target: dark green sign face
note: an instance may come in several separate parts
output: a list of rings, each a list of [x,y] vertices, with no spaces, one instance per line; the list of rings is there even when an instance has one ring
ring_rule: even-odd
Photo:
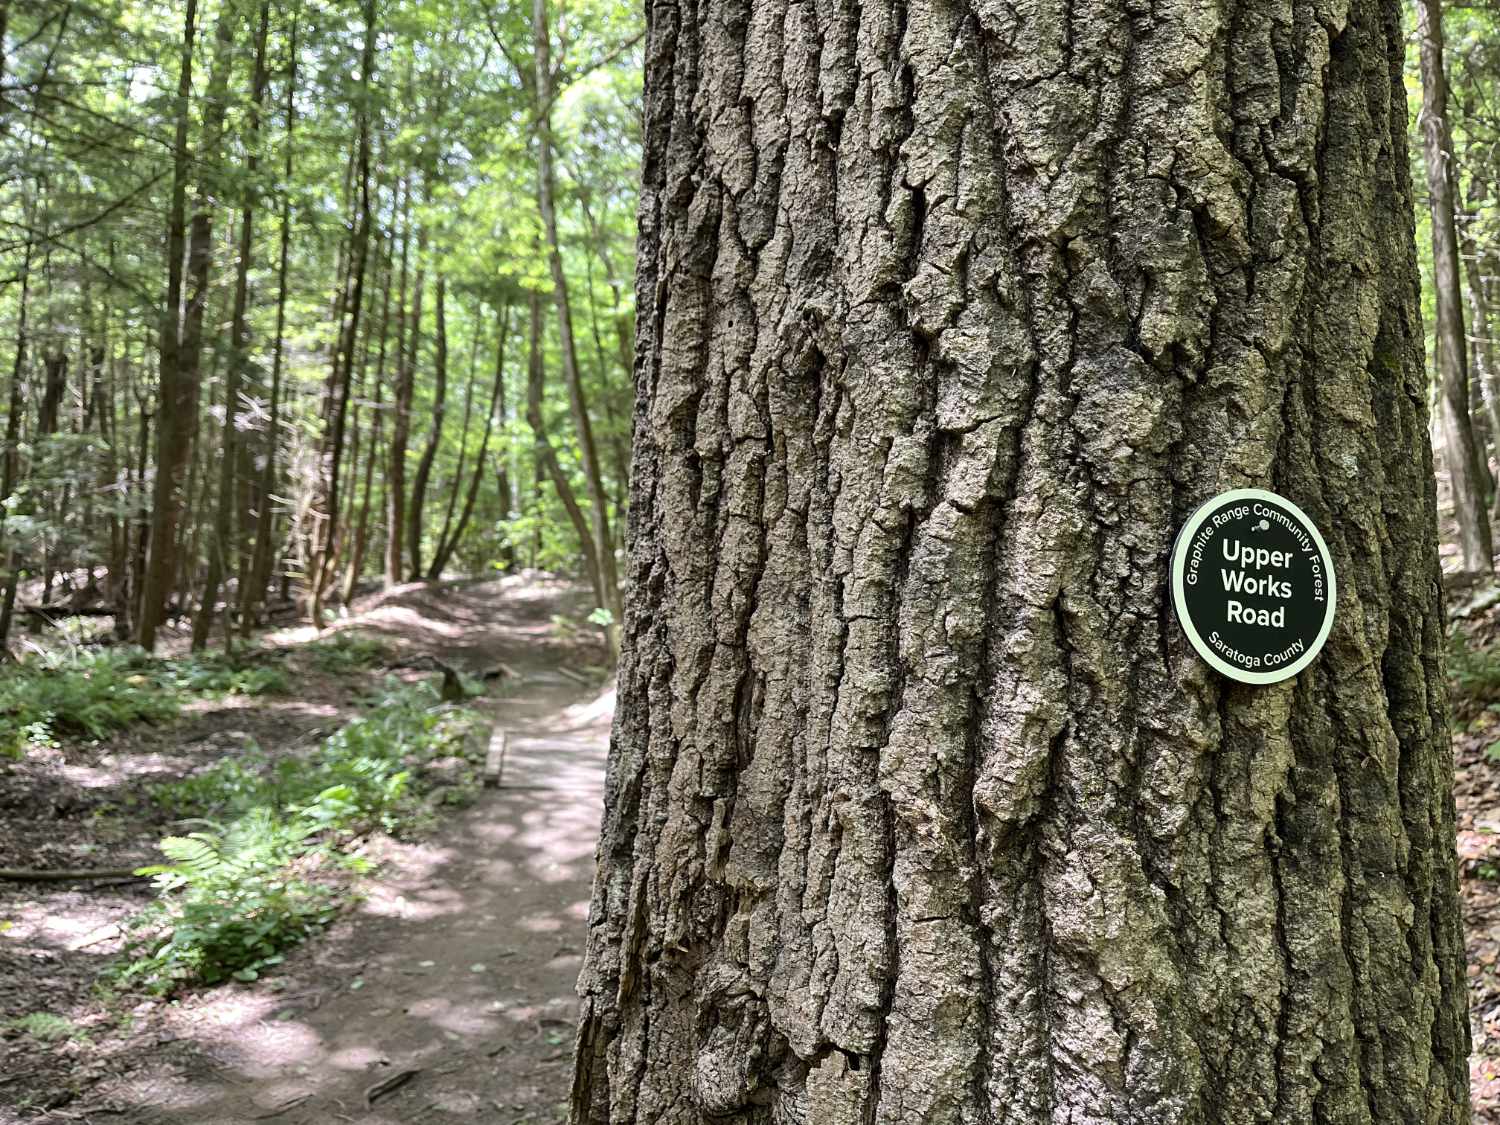
[[[1327,545],[1310,518],[1289,500],[1262,489],[1239,489],[1220,494],[1200,507],[1180,531],[1172,553],[1171,590],[1175,612],[1192,646],[1211,666],[1228,677],[1245,683],[1268,684],[1296,675],[1314,659],[1332,630],[1337,586]]]

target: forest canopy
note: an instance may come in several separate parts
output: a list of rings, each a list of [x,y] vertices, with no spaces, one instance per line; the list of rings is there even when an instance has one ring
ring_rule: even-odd
[[[6,339],[2,645],[18,613],[111,613],[116,634],[150,645],[163,619],[192,619],[195,644],[206,644],[218,615],[245,629],[288,600],[319,618],[372,576],[390,581],[515,564],[568,569],[584,558],[600,610],[613,616],[628,455],[641,14],[615,2],[494,6],[465,0],[290,4],[233,0],[181,3],[0,3],[0,163],[0,330]]]

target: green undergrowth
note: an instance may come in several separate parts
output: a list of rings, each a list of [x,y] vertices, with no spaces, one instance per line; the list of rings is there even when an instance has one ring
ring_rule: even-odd
[[[1449,640],[1447,669],[1451,700],[1456,715],[1467,719],[1484,712],[1487,707],[1500,701],[1500,646],[1478,644],[1460,627],[1455,628]]]
[[[163,994],[187,985],[252,980],[280,961],[286,950],[321,930],[353,892],[348,874],[366,869],[357,849],[362,838],[376,830],[400,837],[417,834],[431,824],[434,803],[463,801],[474,794],[484,750],[476,737],[480,717],[472,710],[441,702],[433,684],[402,685],[390,680],[365,713],[340,728],[306,754],[275,759],[254,745],[189,777],[154,787],[153,798],[166,810],[200,827],[198,831],[162,840],[160,847],[169,862],[140,870],[153,878],[157,899],[133,920],[125,958],[110,971],[115,983]]]
[[[345,674],[359,671],[390,661],[390,650],[384,642],[355,632],[343,631],[305,645],[303,650],[314,670],[329,674]]]
[[[1500,644],[1481,644],[1468,634],[1461,625],[1453,630],[1448,642],[1447,669],[1451,708],[1455,729],[1487,740],[1484,753],[1489,762],[1500,763],[1500,739],[1495,738],[1500,731]],[[1480,870],[1481,877],[1492,878],[1493,874]]]
[[[42,1043],[55,1043],[79,1037],[80,1033],[70,1020],[49,1012],[35,1011],[13,1019],[1,1026],[7,1026]]]
[[[31,745],[55,745],[63,738],[99,739],[140,722],[161,722],[176,717],[185,701],[195,697],[237,695],[253,696],[287,693],[292,682],[279,657],[258,650],[241,655],[205,654],[173,659],[155,658],[134,647],[91,649],[78,648],[36,654],[19,663],[0,668],[0,754],[18,758]]]

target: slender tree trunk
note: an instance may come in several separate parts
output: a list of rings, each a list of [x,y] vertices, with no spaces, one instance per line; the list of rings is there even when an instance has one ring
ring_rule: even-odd
[[[17,546],[6,532],[3,515],[11,510],[10,502],[18,486],[22,413],[24,408],[24,381],[28,346],[28,323],[31,269],[34,246],[28,237],[23,253],[17,309],[17,326],[8,396],[4,447],[0,451],[0,556],[4,561],[4,584],[0,591],[0,661],[6,659],[19,579],[20,555]],[[0,49],[5,40],[0,35]]]
[[[169,277],[161,353],[161,383],[153,512],[138,636],[139,643],[149,651],[154,648],[156,634],[179,568],[178,539],[186,501],[191,497],[184,480],[191,468],[197,425],[201,375],[202,329],[212,262],[212,225],[217,186],[210,171],[202,171],[187,244],[187,300],[182,302],[183,277],[182,258],[187,167],[187,131],[193,31],[197,0],[187,0],[178,93],[173,186],[167,249]],[[218,16],[215,49],[205,101],[201,153],[218,154],[226,105],[227,84],[237,15],[233,2],[226,4]]]
[[[370,517],[375,465],[382,452],[380,447],[383,425],[382,400],[382,385],[377,377],[374,394],[373,423],[369,451],[365,459],[361,498],[353,531],[350,554],[341,592],[342,601],[347,606],[356,594],[359,579],[363,570],[368,546]]]
[[[1433,483],[1406,148],[1400,7],[1392,0],[1351,0],[1330,16],[1274,3],[1098,8],[1070,19],[1051,5],[973,7],[879,2],[838,10],[768,0],[709,8],[662,0],[649,8],[628,607],[585,966],[571,1120],[582,1125],[1311,1125],[1464,1125],[1469,1121],[1465,971],[1456,871]],[[1307,510],[1329,544],[1339,589],[1331,640],[1299,678],[1264,687],[1229,683],[1194,655],[1167,605],[1168,553],[1198,503],[1235,486],[1269,486]]]
[[[1468,369],[1461,297],[1460,268],[1455,213],[1457,193],[1452,141],[1447,118],[1447,86],[1444,68],[1441,0],[1417,0],[1417,18],[1423,98],[1421,118],[1433,241],[1436,357],[1440,381],[1441,428],[1444,438],[1444,462],[1449,474],[1464,566],[1471,573],[1489,573],[1493,568],[1493,546],[1488,512],[1482,490],[1481,454],[1473,433],[1469,404]]]
[[[551,445],[543,407],[545,384],[545,365],[542,353],[541,298],[535,291],[530,296],[527,419],[534,437],[538,499],[539,507],[542,476],[550,480],[577,536],[586,574],[598,604],[604,604],[604,592],[596,547],[588,522]],[[535,549],[531,561],[535,566]]]
[[[365,32],[361,59],[360,96],[356,158],[357,215],[353,228],[350,252],[351,260],[347,293],[340,303],[342,310],[341,334],[329,378],[329,408],[319,487],[326,490],[321,518],[316,524],[318,541],[312,560],[310,614],[313,627],[322,628],[324,597],[333,576],[337,552],[340,493],[339,486],[348,405],[362,309],[372,212],[370,181],[371,171],[371,76],[374,66],[376,33],[376,0],[366,0],[363,9]]]
[[[439,273],[436,285],[435,302],[434,400],[428,440],[424,448],[413,483],[406,533],[410,562],[410,580],[416,581],[422,578],[422,538],[425,498],[432,468],[441,439],[446,410],[448,344],[445,311],[446,278]]]
[[[147,408],[150,403],[145,387],[136,387],[138,422],[134,468],[135,532],[131,549],[131,573],[128,617],[133,629],[126,636],[134,635],[139,623],[144,597],[145,578],[149,551],[149,539],[152,515],[149,503],[154,491],[147,486],[147,474],[153,442],[153,423],[155,411]],[[143,371],[148,355],[148,348],[142,347]]]
[[[342,601],[346,606],[353,599],[364,564],[367,550],[375,464],[382,454],[380,448],[383,426],[383,391],[387,359],[387,341],[389,333],[393,262],[393,247],[388,240],[383,271],[384,277],[372,410],[373,424],[368,453],[365,460],[362,495],[354,528],[349,560],[341,592]]]
[[[46,440],[60,431],[60,409],[67,387],[67,353],[51,350],[43,353],[43,371],[42,396],[38,409],[36,433],[38,451],[45,465],[49,460]],[[58,513],[67,511],[66,488],[63,503],[54,508],[56,497],[42,496],[36,504],[44,516],[41,535],[43,582],[41,600],[44,604],[51,602],[54,573],[54,561],[51,549],[51,535],[48,528],[55,523]]]
[[[292,216],[290,185],[294,166],[295,102],[298,68],[298,17],[294,12],[288,35],[288,72],[284,96],[285,140],[282,171],[283,185],[279,221],[279,243],[277,277],[277,299],[272,352],[272,368],[264,458],[255,490],[257,503],[255,541],[249,571],[249,579],[240,593],[240,626],[242,635],[248,636],[254,626],[270,580],[275,551],[275,515],[274,494],[277,486],[281,436],[282,386],[290,240]]]
[[[248,193],[241,209],[235,285],[231,318],[230,351],[225,386],[224,421],[219,452],[218,496],[202,598],[192,626],[191,648],[198,652],[206,646],[214,620],[223,576],[238,553],[234,525],[239,444],[240,391],[246,360],[247,318],[250,261],[253,247],[253,224],[256,200]],[[270,7],[269,0],[261,0],[257,24],[249,117],[247,168],[252,181],[258,172],[260,115],[267,81],[266,52]],[[232,647],[233,632],[225,629],[226,650]]]
[[[506,525],[504,544],[501,548],[501,556],[506,572],[514,571],[517,559],[515,544],[510,526],[515,514],[515,489],[511,472],[513,449],[507,436],[501,454],[497,458],[496,481],[500,518]],[[500,425],[504,431],[509,425],[509,411],[503,367],[505,358],[510,306],[508,299],[504,306],[500,340],[497,350],[496,384],[497,396],[496,408]]]
[[[364,401],[370,377],[370,365],[373,331],[373,316],[366,316],[360,360],[357,365],[357,377],[351,388],[351,415],[348,428],[349,435],[346,460],[348,465],[341,493],[348,497],[339,527],[349,531],[341,533],[337,541],[336,550],[329,563],[331,569],[330,582],[343,570],[350,537],[358,516],[360,497],[361,456],[364,451],[364,428],[362,424],[362,414],[370,413]],[[380,254],[377,242],[376,267],[378,277]],[[339,582],[339,595],[342,596],[343,583]]]
[[[610,611],[617,621],[620,614],[620,593],[608,511],[609,503],[604,484],[578,363],[568,286],[561,255],[556,215],[551,126],[551,112],[554,99],[546,0],[533,0],[534,83],[537,102],[536,140],[537,148],[537,193],[558,319],[562,364],[590,502],[589,518],[599,573],[600,606]]]
[[[192,446],[183,421],[188,413],[196,410],[197,387],[187,383],[182,368],[181,311],[186,230],[186,191],[189,172],[188,141],[191,81],[197,7],[197,0],[186,0],[175,112],[175,135],[173,151],[173,180],[169,205],[166,256],[168,278],[159,349],[160,357],[159,401],[163,418],[173,419],[157,426],[157,459],[147,557],[137,618],[137,641],[148,650],[153,649],[175,560],[173,550],[182,501],[181,491]]]
[[[598,366],[606,385],[599,400],[602,404],[606,429],[605,443],[609,453],[613,477],[617,484],[617,491],[611,493],[610,501],[619,511],[625,508],[625,490],[628,486],[628,434],[624,434],[615,402],[614,387],[608,377],[610,362],[606,356],[594,294],[593,259],[598,253],[602,265],[608,274],[607,260],[602,253],[602,241],[586,202],[580,199],[580,208],[589,226],[594,243],[589,254],[585,256],[589,324]],[[619,353],[623,362],[622,373],[627,386],[632,370],[628,349]],[[617,536],[619,521],[615,521],[615,531]],[[611,551],[615,545],[615,539],[611,538]],[[618,304],[618,292],[614,297]]]
[[[439,575],[443,572],[465,535],[475,507],[481,482],[485,475],[491,435],[497,411],[502,401],[504,381],[505,346],[509,328],[510,305],[507,299],[502,305],[499,316],[497,352],[493,384],[480,445],[459,518],[450,536],[444,536],[432,569]]]
[[[472,413],[479,332],[474,331],[469,369],[465,387],[464,404],[459,436],[460,442],[459,455],[448,492],[448,499],[444,513],[444,518],[437,538],[432,561],[428,568],[427,576],[430,581],[437,581],[440,577],[448,555],[448,542],[455,515],[458,509],[458,498],[463,490],[463,477],[468,455],[468,437]],[[482,313],[476,320],[482,319]]]
[[[384,584],[388,588],[400,583],[404,559],[404,532],[406,517],[406,457],[410,431],[410,421],[414,384],[414,368],[406,346],[407,310],[408,255],[410,243],[410,180],[404,177],[402,182],[400,271],[397,306],[396,351],[397,376],[393,394],[391,439],[389,443],[386,482],[386,544],[384,564]],[[416,311],[420,311],[420,287],[416,299]],[[411,329],[414,335],[419,330],[415,318]]]
[[[1469,330],[1472,340],[1469,352],[1471,364],[1471,398],[1475,400],[1489,432],[1491,446],[1500,452],[1500,403],[1489,393],[1495,382],[1493,345],[1488,340],[1489,310],[1477,260],[1478,250],[1471,238],[1465,243],[1477,258],[1469,273],[1469,284],[1465,287],[1470,309]],[[1500,489],[1497,489],[1484,452],[1484,442],[1475,441],[1490,490],[1492,528],[1496,517],[1496,506],[1500,504]]]
[[[1481,210],[1494,204],[1494,150],[1489,149],[1485,175],[1475,174],[1470,201],[1470,223],[1460,231],[1468,236],[1462,251],[1469,265],[1468,288],[1471,305],[1470,335],[1474,338],[1472,375],[1478,386],[1489,424],[1491,443],[1500,462],[1500,372],[1497,367],[1491,320],[1493,305],[1493,271],[1497,262],[1493,250],[1474,235],[1472,228]],[[1492,529],[1500,516],[1500,485],[1491,496],[1490,518]]]

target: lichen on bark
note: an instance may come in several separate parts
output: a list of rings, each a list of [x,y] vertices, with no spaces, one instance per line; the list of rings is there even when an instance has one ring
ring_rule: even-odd
[[[651,0],[649,17],[628,603],[572,1100],[574,1122],[805,1125],[1466,1122],[1467,1036],[1453,846],[1431,460],[1417,302],[1398,4],[1385,0],[1024,0],[719,0]],[[1323,656],[1297,679],[1265,688],[1230,684],[1197,660],[1169,612],[1165,568],[1175,529],[1208,496],[1236,486],[1272,487],[1309,512],[1327,538],[1339,576],[1338,617]]]

